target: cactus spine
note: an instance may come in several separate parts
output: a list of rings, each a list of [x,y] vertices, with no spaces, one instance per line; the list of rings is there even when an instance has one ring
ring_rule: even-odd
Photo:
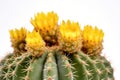
[[[10,30],[10,36],[12,44],[13,49],[14,47],[14,51],[13,53],[6,56],[0,63],[0,80],[114,80],[113,71],[113,69],[109,61],[107,61],[105,57],[100,55],[102,48],[103,48],[102,43],[104,34],[103,31],[98,29],[97,27],[93,28],[92,26],[88,25],[84,27],[84,30],[81,30],[80,26],[77,22],[73,22],[69,20],[67,22],[63,21],[59,26],[58,23],[58,18],[57,14],[53,12],[49,12],[46,14],[42,12],[37,14],[34,19],[32,17],[31,22],[34,27],[33,31],[32,32],[28,31],[24,28],[12,30]]]

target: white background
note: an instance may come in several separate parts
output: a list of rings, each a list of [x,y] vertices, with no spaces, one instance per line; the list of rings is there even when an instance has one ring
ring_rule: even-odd
[[[107,58],[107,59],[111,61],[113,67],[115,72],[114,74],[115,78],[115,80],[120,80],[120,38],[120,31],[119,26],[120,28],[120,1],[118,0],[42,0],[44,1],[36,0],[0,0],[0,59],[4,57],[7,53],[12,51],[12,48],[10,47],[11,43],[10,42],[8,30],[15,28],[25,27],[30,30],[32,30],[33,27],[32,26],[30,23],[30,18],[34,16],[35,13],[43,11],[44,12],[52,11],[56,12],[59,16],[59,24],[63,19],[65,20],[69,19],[73,21],[78,21],[81,25],[82,29],[84,25],[89,24],[93,26],[97,26],[103,30],[105,34],[104,41],[104,48],[103,53]]]

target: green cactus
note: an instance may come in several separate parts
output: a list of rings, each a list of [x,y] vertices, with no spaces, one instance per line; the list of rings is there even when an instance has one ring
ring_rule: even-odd
[[[67,56],[62,53],[63,52],[57,51],[53,53],[49,52],[44,52],[46,53],[41,56],[42,57],[36,58],[29,55],[27,55],[27,53],[17,57],[11,57],[7,56],[6,59],[2,60],[0,69],[1,67],[0,75],[1,73],[0,78],[2,80],[75,80],[73,79],[80,80],[114,80],[113,75],[113,71],[112,67],[111,67],[109,62],[102,56],[98,56],[93,59],[87,55],[81,52],[76,52],[78,53],[72,54]]]
[[[95,29],[89,26],[89,25],[82,31],[80,28],[79,24],[74,22],[69,21],[65,22],[64,21],[58,26],[57,22],[58,18],[55,13],[51,12],[47,13],[49,14],[40,13],[36,16],[34,20],[32,18],[31,22],[33,25],[35,29],[31,32],[24,30],[24,28],[20,29],[21,30],[16,29],[15,31],[13,30],[10,31],[11,40],[14,50],[13,54],[8,54],[0,63],[0,80],[114,80],[113,72],[113,68],[112,68],[110,63],[105,57],[100,55],[102,48],[103,32],[100,30],[95,28]],[[21,45],[22,43],[23,44],[22,48],[16,47]],[[39,23],[39,19],[41,22],[41,19],[43,23]],[[18,44],[18,42],[21,43],[21,44]],[[24,43],[21,42],[24,41]],[[49,22],[44,22],[47,21]],[[49,33],[44,33],[47,32]]]

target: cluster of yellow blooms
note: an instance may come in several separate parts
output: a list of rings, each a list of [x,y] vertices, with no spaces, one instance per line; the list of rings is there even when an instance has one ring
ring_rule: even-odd
[[[86,44],[90,46],[94,46],[95,44],[95,46],[100,44],[101,45],[102,43],[104,34],[103,31],[98,29],[97,27],[93,28],[92,26],[88,25],[85,26],[83,32],[80,27],[80,26],[77,22],[73,22],[69,20],[67,22],[63,21],[62,22],[59,26],[58,23],[58,18],[57,14],[53,12],[49,12],[46,14],[42,12],[43,13],[37,13],[39,14],[35,15],[35,18],[30,20],[32,21],[31,22],[34,27],[34,28],[33,32],[26,32],[28,31],[24,28],[19,29],[21,30],[16,29],[14,30],[10,30],[10,37],[12,41],[13,44],[15,42],[13,41],[18,41],[25,40],[26,44],[27,49],[28,48],[32,48],[36,50],[38,50],[44,48],[46,43],[46,39],[43,37],[46,36],[51,38],[49,40],[53,39],[56,37],[59,39],[55,39],[55,40],[60,43],[56,44],[53,45],[57,45],[61,47],[62,46],[63,48],[61,49],[66,49],[67,52],[67,50],[69,51],[73,51],[74,49],[77,50],[81,48],[83,45],[85,48],[84,44]],[[56,30],[58,31],[56,34]],[[68,49],[71,48],[71,50]]]

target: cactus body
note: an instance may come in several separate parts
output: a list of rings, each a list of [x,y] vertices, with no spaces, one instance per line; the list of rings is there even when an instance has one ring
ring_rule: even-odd
[[[72,54],[68,56],[64,55],[65,54],[60,53],[60,51],[54,53],[48,52],[45,53],[45,54],[38,58],[35,58],[31,56],[26,55],[22,55],[17,57],[11,56],[13,57],[6,57],[1,63],[0,79],[3,80],[75,80],[73,79],[80,80],[114,80],[113,77],[113,71],[109,62],[102,56],[97,56],[97,58],[94,58],[94,59],[85,54],[81,52],[77,52],[76,54]]]
[[[39,12],[36,16],[35,14],[35,19],[31,19],[31,22],[34,27],[33,31],[32,32],[28,31],[24,28],[12,30],[10,30],[10,36],[12,44],[12,46],[14,50],[12,54],[8,54],[0,63],[0,80],[114,80],[113,72],[113,68],[112,68],[110,63],[105,57],[100,55],[101,51],[103,47],[102,43],[104,34],[103,31],[98,29],[97,27],[93,28],[89,25],[85,26],[85,29],[82,31],[78,22],[71,22],[69,19],[67,22],[63,21],[62,24],[58,25],[58,15],[53,12],[49,12],[48,14],[40,13]]]

